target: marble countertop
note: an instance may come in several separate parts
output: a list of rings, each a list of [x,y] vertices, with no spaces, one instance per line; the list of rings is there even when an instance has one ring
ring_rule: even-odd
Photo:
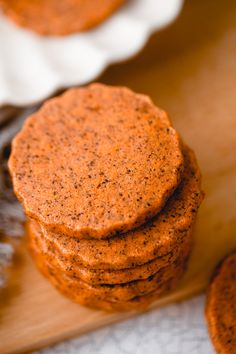
[[[154,310],[131,319],[73,339],[40,351],[36,354],[144,354],[214,354],[213,348],[208,336],[204,315],[205,296],[202,295],[179,304],[170,305],[163,308]]]

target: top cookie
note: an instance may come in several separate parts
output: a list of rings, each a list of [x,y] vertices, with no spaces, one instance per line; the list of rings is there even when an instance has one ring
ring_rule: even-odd
[[[210,334],[217,353],[222,354],[232,354],[236,352],[236,252],[226,258],[219,267],[210,285],[207,298],[206,315]]]
[[[178,187],[169,199],[160,213],[149,222],[136,229],[125,234],[116,236],[101,240],[95,239],[81,239],[70,237],[61,233],[50,231],[34,222],[30,221],[30,227],[35,235],[41,237],[53,253],[53,258],[59,258],[59,261],[66,261],[71,264],[84,267],[91,269],[122,270],[139,266],[158,258],[159,260],[172,253],[175,255],[179,248],[183,249],[186,242],[190,243],[192,239],[192,230],[196,220],[197,212],[203,198],[203,193],[201,189],[201,174],[193,151],[189,147],[184,147],[183,151],[185,162],[185,167],[181,182]]]
[[[117,232],[125,232],[138,226],[159,212],[180,181],[183,169],[183,158],[179,136],[171,126],[166,113],[156,107],[147,96],[136,94],[128,89],[111,87],[98,84],[94,84],[84,88],[72,89],[60,97],[50,100],[36,113],[29,118],[21,131],[13,141],[9,167],[12,175],[15,192],[24,205],[27,215],[38,221],[48,228],[77,237],[105,238]]]
[[[158,258],[161,258],[177,252],[179,247],[183,247],[187,239],[191,242],[192,236],[192,231],[196,218],[198,209],[203,199],[203,193],[201,189],[201,174],[193,151],[189,147],[184,147],[183,152],[185,159],[185,168],[181,183],[169,199],[160,213],[149,222],[134,230],[124,234],[100,240],[94,239],[81,239],[70,237],[61,233],[50,231],[31,221],[30,224],[33,225],[33,233],[39,235],[40,230],[43,238],[53,252],[53,257],[62,259],[74,264],[92,269],[105,269],[109,270],[129,268],[133,268]]]
[[[65,35],[86,30],[100,23],[105,19],[122,4],[124,3],[124,0],[39,0],[35,1],[29,0],[0,0],[0,6],[6,14],[8,16],[21,27],[28,28],[40,34],[47,35]]]

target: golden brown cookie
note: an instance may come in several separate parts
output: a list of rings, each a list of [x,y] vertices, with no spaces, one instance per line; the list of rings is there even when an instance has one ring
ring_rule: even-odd
[[[129,282],[136,280],[146,279],[158,272],[162,268],[174,262],[188,252],[189,252],[192,246],[192,232],[191,228],[185,236],[183,242],[166,255],[157,258],[137,267],[115,270],[91,269],[67,260],[62,257],[57,251],[52,248],[52,245],[48,245],[41,232],[38,225],[31,221],[28,226],[28,234],[31,243],[36,251],[38,248],[42,252],[49,263],[53,263],[58,270],[72,277],[79,278],[84,281],[93,285],[102,284],[120,284]]]
[[[236,353],[236,251],[227,257],[218,268],[209,286],[207,297],[206,310],[206,317],[207,319],[209,332],[213,343],[218,354],[231,354]]]
[[[185,268],[185,262],[176,266],[175,270],[170,268],[170,275],[161,284],[161,282],[156,286],[155,290],[141,296],[125,296],[124,299],[111,296],[111,289],[103,292],[103,293],[86,288],[81,285],[75,285],[71,279],[67,277],[66,280],[59,274],[55,271],[52,265],[48,264],[39,252],[31,248],[34,260],[38,268],[62,294],[79,303],[86,306],[108,310],[117,310],[121,311],[123,310],[142,309],[155,299],[161,296],[175,285],[180,279],[183,276]],[[105,293],[105,292],[107,292],[107,297]],[[130,300],[126,299],[130,298]]]
[[[124,3],[124,0],[36,0],[0,0],[0,7],[7,16],[8,16],[18,25],[34,31],[43,35],[65,35],[86,30],[97,25],[104,20],[122,4]]]
[[[161,212],[150,222],[134,231],[104,240],[88,240],[75,238],[49,231],[44,228],[42,229],[44,237],[51,243],[50,247],[51,251],[58,251],[62,256],[62,260],[67,259],[72,264],[94,269],[105,269],[109,270],[131,268],[144,264],[155,258],[167,255],[183,243],[185,242],[186,236],[193,227],[196,217],[198,208],[202,200],[201,183],[201,178],[199,169],[194,154],[189,148],[184,148],[185,162],[185,168],[182,182]]]
[[[174,289],[184,274],[180,273],[178,275],[172,278],[162,287],[157,289],[151,293],[142,296],[138,296],[128,301],[110,302],[112,301],[97,300],[92,297],[85,298],[81,299],[81,298],[78,294],[70,292],[70,289],[61,288],[60,284],[55,282],[55,287],[63,294],[75,302],[85,306],[97,309],[108,311],[143,311],[147,309],[152,302],[159,299],[169,292]]]
[[[106,238],[119,232],[125,232],[139,226],[159,212],[180,181],[183,169],[183,160],[180,138],[171,125],[166,113],[155,106],[147,96],[136,94],[127,88],[111,87],[99,84],[93,84],[84,88],[71,89],[61,96],[50,100],[36,113],[27,119],[22,130],[13,141],[9,167],[12,175],[15,192],[24,206],[27,215],[46,227],[57,232],[63,232],[74,237]]]
[[[189,256],[189,250],[182,255],[171,264],[160,270],[152,276],[144,280],[138,280],[127,283],[119,284],[114,284],[92,285],[83,281],[78,278],[74,278],[70,277],[57,268],[52,260],[50,263],[38,247],[35,249],[33,244],[30,244],[30,249],[34,257],[41,258],[42,262],[56,278],[60,280],[62,286],[68,287],[75,293],[82,296],[93,296],[97,299],[111,301],[128,301],[137,296],[142,296],[164,286],[172,277],[177,276],[180,272],[182,275],[187,260]]]

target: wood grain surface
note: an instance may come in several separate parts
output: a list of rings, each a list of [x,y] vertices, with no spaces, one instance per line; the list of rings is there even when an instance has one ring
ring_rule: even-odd
[[[206,197],[200,211],[196,230],[195,245],[188,272],[179,287],[174,292],[152,306],[159,306],[174,301],[179,301],[204,290],[215,265],[224,255],[236,247],[236,2],[232,0],[223,1],[207,1],[191,0],[186,2],[181,16],[171,27],[153,36],[146,48],[138,57],[129,62],[109,68],[99,81],[117,85],[126,85],[137,91],[149,94],[157,104],[166,109],[170,114],[174,124],[188,144],[195,149],[203,174],[203,183]],[[80,307],[61,296],[36,270],[23,244],[18,251],[9,286],[1,293],[0,318],[0,353],[18,353],[35,349],[97,328],[125,318],[134,314],[109,314]]]

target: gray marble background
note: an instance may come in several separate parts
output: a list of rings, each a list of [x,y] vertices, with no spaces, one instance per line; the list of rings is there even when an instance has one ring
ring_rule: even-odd
[[[215,354],[208,336],[204,315],[205,296],[202,295],[179,304],[171,305],[164,307],[125,321],[70,340],[40,351],[36,354]]]

